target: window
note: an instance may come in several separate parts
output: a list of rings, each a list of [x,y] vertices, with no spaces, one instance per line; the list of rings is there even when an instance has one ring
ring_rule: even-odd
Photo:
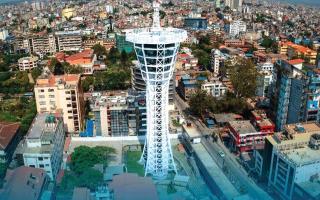
[[[49,98],[55,98],[55,95],[49,95]]]
[[[71,104],[67,104],[67,107],[71,107]]]
[[[40,163],[39,168],[44,168],[44,166],[45,165],[41,164]]]
[[[38,92],[40,93],[44,92],[44,89],[39,89]]]
[[[72,116],[68,116],[68,119],[72,119],[73,117]]]
[[[66,100],[71,100],[71,98],[69,97],[67,97]]]
[[[35,165],[29,165],[29,167],[33,167],[34,169]]]
[[[43,160],[43,157],[38,157],[38,160],[41,161]]]
[[[40,100],[39,105],[46,105],[46,102],[45,101],[41,101]]]
[[[68,113],[72,113],[72,110],[69,110]]]
[[[54,89],[48,89],[48,92],[54,92]]]
[[[65,94],[70,94],[70,91],[66,91]]]
[[[45,95],[40,95],[37,97],[41,98],[45,98]]]
[[[46,167],[49,167],[49,164],[45,164]]]

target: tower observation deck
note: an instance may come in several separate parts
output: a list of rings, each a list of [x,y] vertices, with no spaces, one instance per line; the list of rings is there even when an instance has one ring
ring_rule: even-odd
[[[144,148],[140,162],[144,164],[145,168],[145,175],[151,175],[155,178],[166,178],[169,171],[176,172],[176,168],[174,163],[169,136],[169,124],[168,101],[169,83],[173,73],[176,60],[176,56],[181,42],[187,38],[187,32],[184,30],[173,28],[164,28],[160,27],[160,21],[159,14],[160,2],[156,1],[153,4],[154,11],[153,16],[153,26],[147,28],[131,29],[126,31],[126,40],[133,43],[136,54],[143,79],[146,83],[147,122],[147,133]]]

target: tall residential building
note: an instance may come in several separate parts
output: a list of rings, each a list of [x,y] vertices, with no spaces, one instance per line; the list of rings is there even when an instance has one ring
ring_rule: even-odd
[[[256,95],[260,97],[270,97],[270,93],[271,91],[270,86],[273,80],[273,75],[274,75],[273,71],[274,67],[272,63],[268,62],[264,63],[262,63],[258,64],[257,69],[260,74],[259,78],[258,76],[257,84]]]
[[[212,68],[215,75],[215,76],[219,75],[220,71],[220,67],[223,66],[224,60],[226,59],[222,52],[218,49],[212,49],[211,52],[211,68]]]
[[[235,20],[237,21],[233,21],[228,25],[227,26],[227,30],[230,36],[234,37],[238,36],[242,33],[245,33],[247,29],[246,24],[245,22],[240,20]]]
[[[44,113],[40,113],[36,115],[36,116],[26,136],[25,141],[22,142],[18,150],[18,154],[22,154],[24,166],[39,168],[45,170],[51,180],[55,180],[61,166],[62,160],[65,137],[65,130],[64,130],[62,118],[58,117],[57,115]]]
[[[243,0],[225,0],[225,6],[228,6],[230,9],[235,10],[241,10],[243,2]]]
[[[70,74],[63,75],[59,76],[55,76],[50,74],[51,75],[43,75],[38,78],[35,85],[34,89],[36,101],[37,109],[38,113],[61,113],[63,117],[64,124],[68,132],[74,132],[76,133],[83,129],[84,113],[84,103],[83,92],[81,86],[80,79],[80,75]]]
[[[270,159],[266,165],[270,167],[268,171],[268,185],[283,199],[295,199],[293,200],[303,199],[314,200],[319,199],[320,191],[320,180],[319,176],[320,172],[320,128],[319,124],[313,123],[306,123],[300,124],[291,124],[286,126],[284,134],[277,134],[267,137],[267,142],[270,147],[269,149]]]
[[[132,43],[125,40],[125,33],[123,32],[119,33],[118,32],[115,36],[116,40],[116,45],[117,49],[121,52],[124,51],[128,53],[129,53],[133,52],[134,48],[133,50],[133,45]]]
[[[169,98],[169,85],[173,75],[176,58],[179,49],[180,43],[187,38],[187,31],[174,28],[164,28],[160,26],[160,15],[159,13],[160,5],[159,1],[154,1],[153,4],[154,11],[153,16],[153,25],[150,27],[139,29],[128,30],[126,34],[126,40],[133,43],[139,64],[142,76],[146,83],[147,122],[147,133],[144,147],[141,159],[140,161],[145,164],[145,175],[151,175],[156,178],[166,178],[170,171],[177,172],[173,158],[169,136],[169,114],[168,110]]]
[[[9,35],[9,34],[8,30],[4,29],[0,29],[0,40],[4,40],[2,41],[6,40],[6,39]]]
[[[279,131],[284,129],[284,125],[293,123],[315,121],[320,122],[320,110],[319,106],[320,96],[320,73],[318,69],[314,67],[308,67],[303,65],[304,60],[300,59],[287,61],[285,60],[278,61],[275,66],[275,72],[272,90],[271,107],[273,110],[273,115],[276,125],[276,129]]]

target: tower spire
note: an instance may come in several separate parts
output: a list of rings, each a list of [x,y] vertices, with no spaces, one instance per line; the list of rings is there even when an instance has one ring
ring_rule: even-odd
[[[160,28],[160,18],[159,11],[161,2],[160,0],[156,0],[154,1],[153,2],[153,10],[154,8],[153,17],[153,26],[151,27],[156,28]]]

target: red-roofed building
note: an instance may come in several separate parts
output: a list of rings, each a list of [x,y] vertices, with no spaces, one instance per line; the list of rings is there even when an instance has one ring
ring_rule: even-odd
[[[10,163],[13,154],[21,138],[19,132],[20,124],[17,122],[0,122],[0,162],[3,163]]]
[[[268,135],[272,135],[273,134],[275,130],[275,126],[267,116],[265,112],[266,111],[260,110],[253,110],[255,111],[251,111],[252,116],[251,121],[251,123],[255,126],[257,130],[263,132],[268,133]]]
[[[87,49],[83,51],[78,53],[77,53],[65,58],[65,61],[72,65],[77,65],[83,68],[84,68],[84,74],[92,74],[93,72],[93,68],[95,61],[96,63],[97,58],[92,49]]]

